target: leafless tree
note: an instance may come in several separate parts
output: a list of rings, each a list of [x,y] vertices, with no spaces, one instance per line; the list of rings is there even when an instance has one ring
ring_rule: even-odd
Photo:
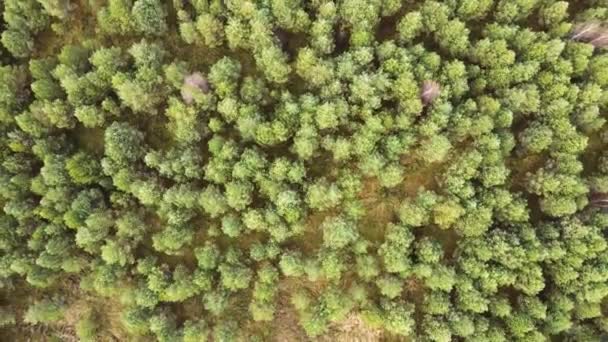
[[[574,28],[571,37],[571,39],[578,41],[585,42],[590,44],[597,48],[605,47],[608,46],[608,28],[604,27],[598,23],[594,22],[585,23],[577,24]]]
[[[592,193],[589,197],[589,205],[595,207],[608,209],[608,194],[606,193]]]
[[[184,83],[182,87],[181,94],[184,101],[189,104],[193,103],[194,97],[194,93],[197,89],[204,93],[208,93],[210,89],[209,84],[206,78],[199,72],[194,72],[184,78]]]
[[[440,86],[437,82],[429,80],[425,80],[423,83],[421,91],[421,99],[425,105],[427,105],[433,102],[440,94]]]

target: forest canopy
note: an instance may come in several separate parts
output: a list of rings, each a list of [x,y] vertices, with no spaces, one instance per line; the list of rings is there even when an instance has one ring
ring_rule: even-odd
[[[599,341],[608,337],[608,5],[606,0],[79,0],[3,0],[0,9],[0,340],[122,341],[309,341],[322,340],[493,341]]]

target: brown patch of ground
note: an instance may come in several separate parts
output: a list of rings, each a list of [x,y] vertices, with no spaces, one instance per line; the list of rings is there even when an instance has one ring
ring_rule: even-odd
[[[426,289],[423,281],[415,277],[411,277],[407,279],[406,278],[405,283],[403,295],[409,301],[416,304],[421,304],[424,298],[425,291]]]
[[[593,174],[596,170],[599,164],[598,159],[606,149],[606,144],[601,137],[599,132],[603,131],[601,130],[589,136],[588,145],[581,157],[581,161],[582,161],[584,165],[584,169],[583,174],[588,175]]]
[[[67,15],[64,19],[52,18],[50,23],[60,23],[63,32],[59,34],[53,31],[50,27],[44,31],[37,35],[35,44],[36,48],[34,52],[34,57],[41,58],[57,53],[65,44],[78,44],[82,42],[84,37],[90,36],[94,34],[93,30],[95,25],[96,16],[92,15],[87,5],[87,1],[75,1],[70,6],[71,8]]]
[[[360,231],[366,238],[372,241],[382,241],[384,234],[384,230],[387,224],[396,220],[397,216],[396,212],[402,200],[408,197],[416,197],[420,190],[425,189],[430,190],[437,189],[438,185],[436,180],[436,176],[440,171],[444,164],[442,163],[421,164],[415,158],[410,156],[401,158],[401,164],[405,166],[406,170],[404,179],[401,184],[394,188],[390,189],[382,188],[377,178],[368,178],[363,181],[363,186],[359,196],[366,210],[366,215],[362,219],[360,225]]]
[[[77,141],[78,142],[78,146],[83,148],[87,151],[95,154],[99,156],[102,156],[104,152],[104,130],[97,128],[87,128],[80,125],[77,130],[70,132]]]
[[[331,216],[332,212],[328,211],[312,211],[308,216],[306,220],[304,232],[295,238],[290,245],[297,246],[297,249],[307,256],[315,253],[319,249],[323,242],[323,235],[320,227],[326,217]]]
[[[73,277],[67,277],[59,280],[52,288],[41,290],[32,288],[25,282],[16,284],[16,291],[10,293],[10,298],[3,293],[3,304],[11,307],[16,314],[17,322],[14,326],[0,327],[0,341],[20,341],[37,342],[56,341],[75,342],[79,341],[75,331],[76,324],[89,312],[94,312],[99,329],[97,338],[97,342],[112,342],[125,341],[136,342],[143,341],[127,335],[122,327],[121,320],[122,306],[117,298],[91,296],[81,291],[77,280]],[[46,292],[60,295],[67,305],[63,318],[55,323],[34,325],[23,322],[23,318],[29,306],[36,300],[32,298],[44,299]]]
[[[383,336],[382,330],[373,328],[369,326],[362,320],[360,316],[352,312],[345,320],[334,324],[330,327],[330,331],[325,335],[319,338],[319,341],[326,342],[336,341],[337,342],[372,342],[381,341]]]
[[[75,334],[75,327],[79,320],[86,316],[89,312],[93,313],[98,325],[98,341],[103,342],[130,341],[141,341],[125,333],[122,327],[121,319],[121,315],[123,307],[118,301],[112,298],[94,297],[83,296],[74,302],[67,310],[61,323],[59,331],[65,334],[71,332]],[[78,341],[77,337],[74,341]]]
[[[457,244],[460,238],[458,234],[453,228],[447,229],[442,229],[435,225],[429,225],[415,231],[417,237],[428,237],[432,238],[442,244],[444,254],[447,260],[451,260],[453,254],[457,247]]]
[[[277,301],[277,309],[274,320],[271,324],[273,332],[271,340],[277,342],[293,342],[310,341],[310,340],[300,325],[299,326],[298,314],[290,301],[291,295],[302,285],[293,280],[287,279],[281,282],[279,291],[279,297]]]
[[[526,181],[528,173],[533,173],[542,166],[546,160],[546,156],[539,154],[534,154],[532,155],[527,155],[522,158],[516,157],[511,158],[507,160],[507,167],[512,171],[511,178],[512,190],[519,191],[525,190]]]
[[[395,211],[399,204],[399,196],[384,189],[380,186],[379,181],[375,178],[369,178],[364,180],[362,190],[360,193],[360,198],[366,210],[366,215],[360,220],[359,227],[360,233],[367,239],[371,241],[382,241],[384,236],[384,232],[387,224],[395,220],[396,216]]]
[[[440,174],[440,170],[444,163],[433,163],[421,165],[412,164],[410,159],[402,159],[402,164],[411,165],[408,167],[406,166],[405,178],[401,185],[401,189],[404,195],[414,197],[423,188],[429,190],[437,189],[436,175]]]

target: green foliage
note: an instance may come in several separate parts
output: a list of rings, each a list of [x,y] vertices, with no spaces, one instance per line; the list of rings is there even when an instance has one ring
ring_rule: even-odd
[[[413,311],[413,306],[400,303],[383,302],[382,309],[383,324],[386,329],[392,333],[403,336],[408,336],[412,331],[414,326]]]
[[[419,154],[420,158],[426,162],[430,163],[443,161],[446,158],[449,151],[452,147],[449,140],[444,136],[438,135],[430,138],[422,142],[419,150]]]
[[[235,291],[241,289],[247,288],[252,277],[251,270],[244,266],[223,264],[218,267],[221,277],[221,281],[223,286],[229,290]]]
[[[377,338],[428,341],[600,341],[606,333],[608,193],[608,164],[606,122],[608,75],[607,1],[463,0],[220,1],[110,0],[106,1],[8,0],[1,3],[0,98],[0,282],[3,291],[0,323],[12,338],[23,335],[21,323],[50,324],[43,338],[30,328],[24,338],[47,339],[70,323],[81,341],[103,339],[111,333],[124,340],[213,341],[344,338],[365,331]],[[274,325],[298,324],[307,337],[293,337]],[[83,300],[97,307],[73,320]],[[47,298],[70,297],[69,315],[64,302]]]
[[[206,46],[213,47],[219,46],[223,43],[224,29],[223,24],[215,15],[204,13],[197,17],[196,23],[185,22],[181,24],[180,31],[182,38],[188,43],[192,43],[196,41],[197,30],[200,35],[200,39]]]
[[[284,253],[281,257],[279,264],[282,271],[284,275],[289,276],[299,276],[303,274],[304,270],[304,266],[302,261],[301,256],[295,253]]]
[[[229,206],[237,210],[242,210],[246,208],[251,203],[252,199],[251,193],[253,189],[252,185],[250,183],[239,181],[234,181],[226,184],[225,191],[226,201]]]
[[[379,254],[382,258],[387,271],[393,273],[405,273],[409,271],[412,266],[408,251],[412,242],[414,241],[414,236],[408,227],[391,224],[387,228],[386,239],[379,249]]]
[[[34,303],[28,307],[28,309],[24,316],[24,321],[28,323],[35,324],[43,323],[43,324],[56,322],[62,318],[64,314],[65,308],[65,304],[58,300],[45,299]]]
[[[39,1],[33,0],[8,0],[4,3],[3,10],[3,16],[5,24],[5,28],[2,33],[1,41],[5,48],[14,56],[18,58],[28,57],[34,50],[34,35],[40,32],[48,26],[49,22],[49,18],[46,11],[42,7]]]
[[[100,108],[93,106],[82,106],[75,109],[74,115],[84,126],[90,128],[97,127],[101,127],[105,122],[107,114]]]
[[[0,117],[3,122],[9,122],[12,120],[11,116],[15,111],[19,110],[23,102],[27,99],[23,94],[26,83],[27,75],[21,67],[7,65],[5,66],[0,66],[0,79],[3,83],[0,87]]]
[[[136,25],[137,30],[147,35],[163,35],[167,29],[166,18],[167,14],[165,9],[161,2],[157,0],[136,0],[133,4],[131,11],[133,19]]]
[[[71,8],[68,0],[38,0],[38,1],[49,15],[55,17],[62,19],[66,18]]]
[[[274,267],[266,265],[258,271],[258,279],[255,283],[252,300],[249,307],[252,317],[254,321],[271,321],[274,316],[275,307],[274,300],[278,292],[277,283],[279,279],[279,273]]]
[[[212,66],[209,75],[209,79],[215,90],[218,95],[223,98],[233,94],[237,88],[237,82],[239,78],[241,70],[241,66],[239,62],[227,57],[224,57]]]
[[[377,280],[377,284],[381,294],[391,299],[399,296],[402,290],[403,285],[402,280],[396,277],[384,277]]]
[[[183,342],[203,342],[207,341],[209,334],[209,329],[205,322],[201,320],[202,321],[189,321],[184,322],[183,333]]]
[[[95,341],[98,333],[99,325],[93,312],[86,312],[79,320],[76,326],[76,333],[79,339],[84,342],[91,341]]]
[[[148,311],[142,308],[134,307],[135,308],[130,308],[124,311],[121,316],[121,322],[122,324],[128,332],[136,336],[145,334],[149,331],[149,327],[148,320],[150,315]]]
[[[7,30],[2,32],[1,41],[4,47],[9,51],[16,57],[27,57],[32,53],[34,46],[33,38],[31,37],[30,33],[26,31],[16,30]]]
[[[101,169],[98,160],[92,156],[84,152],[79,152],[68,159],[65,166],[68,173],[74,182],[78,184],[90,184],[96,181],[100,177]]]
[[[331,218],[327,218],[321,226],[323,233],[323,242],[325,247],[336,249],[341,249],[354,242],[358,239],[358,234],[355,226],[350,222],[341,217],[335,217]]]
[[[134,29],[134,24],[130,13],[132,2],[131,0],[109,0],[107,5],[97,12],[97,20],[98,20],[100,29],[105,32],[111,34],[121,34],[123,35]]]
[[[127,123],[114,122],[105,132],[105,153],[108,158],[117,163],[125,166],[136,161],[143,156],[143,134],[135,128]]]
[[[311,208],[324,210],[333,207],[337,206],[340,202],[342,198],[342,194],[340,188],[335,184],[327,184],[326,179],[322,179],[314,183],[309,186],[307,192],[307,202]]]

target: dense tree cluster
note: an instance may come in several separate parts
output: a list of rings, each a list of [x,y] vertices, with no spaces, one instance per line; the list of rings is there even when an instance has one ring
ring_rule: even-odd
[[[265,340],[276,334],[278,316],[291,310],[310,340],[328,333],[353,313],[382,334],[422,341],[597,341],[608,336],[608,163],[606,114],[608,107],[608,1],[502,0],[399,1],[395,0],[199,0],[195,1],[127,0],[89,1],[47,0],[7,0],[2,3],[0,66],[0,299],[0,328],[21,329],[23,324],[61,326],[77,301],[103,298],[114,303],[126,341],[141,336],[167,342]],[[91,305],[72,327],[81,341],[94,341],[108,330],[102,309]]]

